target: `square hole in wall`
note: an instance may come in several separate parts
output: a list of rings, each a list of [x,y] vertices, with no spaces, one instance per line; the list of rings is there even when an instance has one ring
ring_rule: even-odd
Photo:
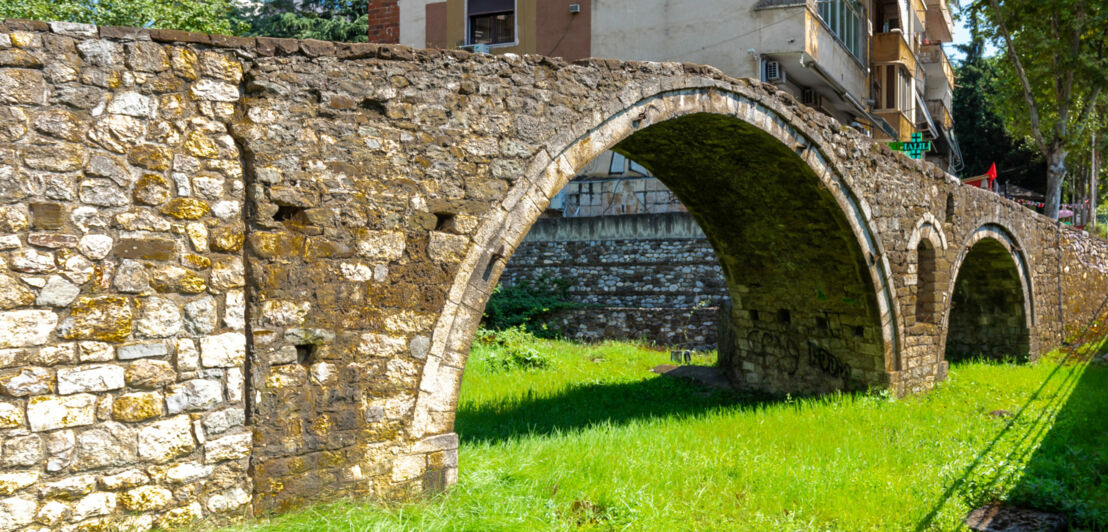
[[[776,316],[778,324],[786,325],[790,324],[791,320],[791,316],[789,310],[783,309],[778,309]]]
[[[817,317],[815,321],[817,329],[825,331],[830,329],[830,325],[828,319],[824,317]]]
[[[444,213],[434,213],[436,220],[436,231],[452,231],[454,228],[454,224],[455,214],[443,212]]]
[[[295,345],[297,353],[297,360],[299,364],[307,366],[313,363],[314,361],[317,346],[310,344]]]
[[[865,333],[865,328],[862,326],[858,326],[854,327],[854,336],[859,338],[864,337]]]
[[[750,310],[749,312],[750,318],[752,321],[757,322],[759,319],[759,312],[756,310]]]
[[[278,205],[278,210],[273,214],[273,219],[278,222],[284,222],[289,221],[303,225],[305,225],[307,221],[306,208],[304,207],[287,205]]]

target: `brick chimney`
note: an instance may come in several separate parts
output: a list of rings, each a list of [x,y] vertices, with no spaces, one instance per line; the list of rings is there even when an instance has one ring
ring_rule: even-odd
[[[372,43],[399,43],[399,15],[398,0],[368,0],[368,41]]]

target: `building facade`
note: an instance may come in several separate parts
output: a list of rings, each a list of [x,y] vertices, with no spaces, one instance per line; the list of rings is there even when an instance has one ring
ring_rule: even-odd
[[[540,54],[574,60],[592,56],[630,60],[691,62],[715,66],[731,76],[762,79],[794,95],[797,99],[877,139],[905,142],[916,138],[933,142],[927,158],[951,172],[960,170],[961,158],[953,132],[952,101],[954,78],[943,44],[952,40],[953,25],[947,0],[450,0],[444,1],[399,0],[397,42],[416,47],[460,47],[493,53]]]

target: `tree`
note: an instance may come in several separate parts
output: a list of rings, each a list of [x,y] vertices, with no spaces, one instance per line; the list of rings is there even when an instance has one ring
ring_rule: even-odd
[[[1108,32],[1102,31],[1108,24],[1108,3],[1101,0],[977,0],[970,8],[981,15],[991,37],[1008,59],[999,64],[1008,75],[1000,77],[1011,81],[1000,85],[1002,96],[997,103],[1010,131],[1030,138],[1047,162],[1047,178],[1045,214],[1056,220],[1058,216],[1063,182],[1066,175],[1066,158],[1070,151],[1085,141],[1092,112],[1108,83]]]
[[[953,115],[959,118],[955,123],[955,133],[961,145],[965,167],[963,175],[980,175],[985,173],[992,163],[996,163],[1002,180],[1033,190],[1044,191],[1046,167],[1040,154],[1020,138],[1014,138],[1005,130],[1003,117],[996,111],[995,101],[999,98],[997,58],[985,57],[985,41],[979,30],[976,18],[971,13],[969,21],[972,38],[970,43],[957,46],[965,57],[957,64],[955,76],[958,81],[953,94]]]
[[[240,16],[250,23],[249,35],[353,42],[364,42],[368,40],[368,0],[265,0],[240,10]]]
[[[0,0],[0,18],[19,18],[48,21],[60,21],[107,25],[186,30],[206,33],[233,34],[245,26],[233,18],[233,0]]]

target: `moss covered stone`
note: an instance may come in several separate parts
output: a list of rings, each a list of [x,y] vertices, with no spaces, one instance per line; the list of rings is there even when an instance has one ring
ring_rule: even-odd
[[[203,217],[211,210],[207,202],[193,198],[175,198],[164,205],[161,210],[162,213],[182,220],[195,220]]]
[[[78,297],[71,309],[70,316],[62,325],[62,337],[67,339],[94,340],[109,342],[121,342],[127,339],[132,331],[133,313],[130,298],[118,296],[103,296],[101,297]]]
[[[161,393],[155,392],[141,392],[121,395],[115,399],[112,405],[112,418],[118,421],[135,422],[162,416],[164,412],[163,399]]]

